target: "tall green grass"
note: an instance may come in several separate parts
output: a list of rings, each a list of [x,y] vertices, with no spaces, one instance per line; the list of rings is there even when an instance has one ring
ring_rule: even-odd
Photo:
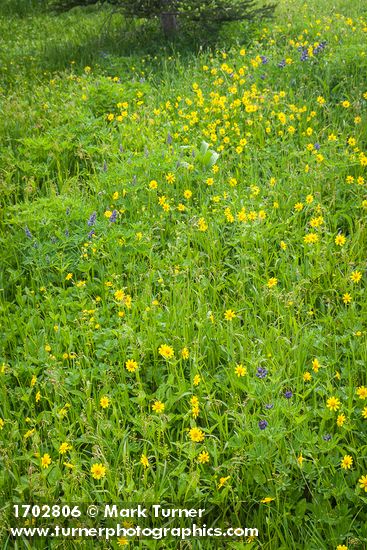
[[[132,31],[116,14],[105,25],[109,10],[78,10],[56,17],[24,3],[3,3],[0,22],[2,33],[0,192],[1,291],[0,414],[1,500],[3,548],[118,548],[123,541],[10,540],[11,502],[75,503],[138,502],[217,505],[228,522],[259,528],[259,540],[228,541],[196,540],[186,544],[196,548],[262,548],[268,550],[365,548],[367,542],[364,479],[367,474],[365,437],[366,423],[366,304],[365,293],[366,207],[366,16],[363,2],[280,2],[276,19],[255,28],[241,25],[225,29],[216,47],[198,49],[196,44],[148,42],[158,31],[143,25]],[[130,541],[130,548],[178,548],[178,541]],[[103,478],[93,479],[91,468],[96,462],[106,468]],[[190,436],[193,426],[201,429],[205,439],[196,443]],[[159,351],[162,343],[172,347],[175,356],[166,358]],[[301,52],[311,45],[317,51],[301,62]],[[130,358],[139,364],[135,373],[125,367]],[[344,456],[354,459],[351,469],[341,467]],[[202,451],[209,453],[209,462],[199,463]],[[165,405],[162,413],[154,411],[157,400]],[[72,447],[60,454],[60,445],[67,442]],[[42,468],[45,454],[53,461]],[[333,411],[329,399],[339,399]]]

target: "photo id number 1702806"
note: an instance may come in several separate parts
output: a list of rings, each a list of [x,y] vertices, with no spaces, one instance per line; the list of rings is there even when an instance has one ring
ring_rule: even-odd
[[[13,505],[14,516],[17,518],[39,518],[37,517],[46,518],[56,518],[61,517],[66,518],[70,517],[77,518],[81,516],[81,512],[78,506],[58,505],[53,505],[21,504]]]

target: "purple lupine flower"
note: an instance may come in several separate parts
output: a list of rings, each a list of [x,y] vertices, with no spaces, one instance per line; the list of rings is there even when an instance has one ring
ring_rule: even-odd
[[[316,55],[321,52],[325,48],[326,44],[326,42],[322,42],[317,46],[315,46],[317,47],[313,49],[313,54]]]
[[[95,230],[93,228],[88,234],[88,239],[91,239],[94,234],[95,234]]]
[[[265,378],[266,377],[268,373],[267,369],[262,367],[258,367],[257,370],[256,376],[261,379]]]
[[[96,220],[97,214],[96,212],[93,212],[90,217],[87,223],[88,226],[93,226]]]
[[[259,56],[261,57],[262,64],[266,64],[268,63],[268,59],[267,57],[262,55],[263,56]]]
[[[307,50],[303,50],[301,54],[300,60],[302,61],[306,61],[308,58],[309,57],[308,54]]]
[[[285,398],[289,399],[292,398],[293,395],[292,391],[288,390],[284,393]]]
[[[326,441],[330,441],[332,438],[333,437],[329,434],[325,434],[323,437],[324,440]]]
[[[284,68],[286,66],[286,62],[284,58],[283,60],[282,60],[278,63],[278,67],[280,68]]]
[[[260,430],[264,430],[268,426],[268,422],[265,420],[260,420],[258,424],[258,425],[260,429]]]
[[[32,235],[28,227],[26,226],[24,230],[26,235],[28,238],[32,238]]]
[[[316,151],[320,150],[321,147],[319,143],[317,141],[314,145],[315,150],[318,150]]]
[[[272,404],[266,404],[265,407],[265,409],[269,410],[273,408],[275,406]]]
[[[113,211],[109,219],[110,223],[112,223],[116,222],[118,212],[116,211],[118,210],[113,210]]]

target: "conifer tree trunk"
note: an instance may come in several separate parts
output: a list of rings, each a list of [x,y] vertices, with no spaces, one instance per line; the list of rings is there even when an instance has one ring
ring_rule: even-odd
[[[160,16],[161,27],[163,31],[166,36],[172,36],[177,32],[178,28],[178,23],[176,14],[171,12],[175,12],[176,7],[176,0],[162,0],[162,12]]]

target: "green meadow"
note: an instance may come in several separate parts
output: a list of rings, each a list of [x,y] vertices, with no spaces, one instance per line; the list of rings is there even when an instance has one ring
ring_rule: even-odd
[[[0,478],[1,548],[24,549],[118,548],[272,550],[365,550],[367,546],[367,302],[366,298],[367,204],[367,8],[359,0],[280,0],[272,20],[227,25],[214,42],[200,43],[200,33],[167,43],[152,23],[129,24],[108,8],[76,9],[58,16],[47,11],[45,3],[28,0],[3,0],[0,7]],[[141,540],[137,537],[85,538],[11,536],[10,527],[35,527],[58,521],[30,516],[14,518],[14,505],[40,505],[171,504],[176,508],[213,508],[225,526],[258,528],[258,537]],[[139,525],[139,519],[120,520],[127,528]],[[104,525],[99,517],[93,526]]]

